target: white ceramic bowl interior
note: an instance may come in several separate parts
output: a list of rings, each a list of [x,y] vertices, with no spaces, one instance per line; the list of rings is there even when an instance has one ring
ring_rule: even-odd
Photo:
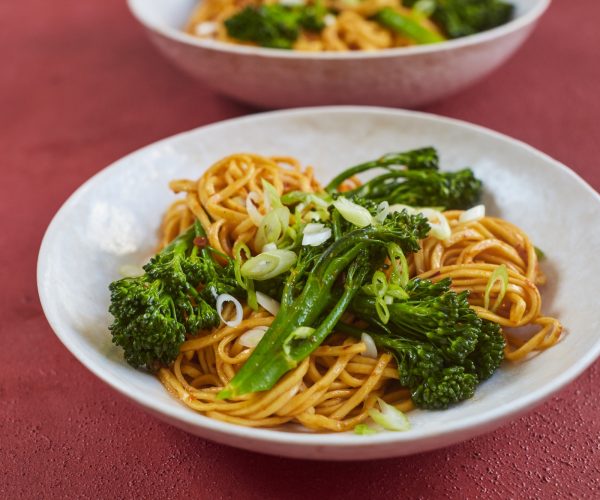
[[[503,63],[524,41],[551,0],[511,0],[516,7],[515,18],[503,26],[478,34],[455,40],[433,45],[391,49],[376,52],[318,53],[300,52],[244,46],[199,39],[184,33],[182,29],[197,0],[127,0],[132,13],[147,29],[153,41],[164,55],[178,66],[219,92],[248,103],[269,108],[333,104],[359,104],[416,107],[447,96],[473,83]]]
[[[352,460],[404,455],[449,445],[492,429],[535,406],[582,372],[600,353],[596,276],[600,275],[600,234],[589,225],[600,218],[600,196],[571,170],[530,147],[499,134],[466,123],[425,114],[376,108],[331,107],[269,113],[229,121],[197,129],[156,143],[127,156],[93,177],[74,193],[56,215],[48,229],[38,256],[38,288],[47,320],[63,343],[85,366],[112,387],[162,419],[199,436],[230,445],[266,453],[317,459]],[[410,415],[412,430],[402,433],[382,433],[370,436],[306,433],[290,426],[278,429],[249,429],[213,420],[193,412],[170,396],[152,375],[127,366],[119,349],[110,344],[107,284],[120,277],[117,270],[124,264],[140,263],[152,252],[161,215],[174,197],[166,185],[172,178],[197,178],[215,160],[240,150],[269,155],[292,155],[315,167],[318,179],[326,182],[343,168],[392,151],[398,151],[432,144],[439,149],[444,170],[470,166],[485,183],[485,203],[489,214],[499,215],[519,224],[548,255],[544,267],[550,282],[543,290],[543,310],[562,319],[568,333],[558,345],[525,363],[503,365],[493,378],[479,386],[475,398],[442,412],[413,411]]]

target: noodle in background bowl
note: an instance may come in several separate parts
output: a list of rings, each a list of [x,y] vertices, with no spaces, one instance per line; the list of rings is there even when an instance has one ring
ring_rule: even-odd
[[[88,181],[72,195],[55,216],[44,237],[38,260],[38,287],[44,311],[52,328],[67,348],[100,379],[163,420],[199,436],[222,443],[259,452],[312,459],[351,460],[400,456],[446,446],[491,430],[534,407],[579,375],[600,353],[600,316],[597,311],[597,277],[600,273],[600,233],[592,226],[600,217],[600,196],[571,170],[523,143],[474,125],[422,113],[366,107],[327,107],[267,113],[207,126],[160,141],[123,158]],[[413,411],[409,415],[413,428],[406,432],[385,432],[373,435],[311,433],[292,426],[270,429],[244,428],[197,414],[172,397],[154,376],[126,365],[120,350],[113,346],[107,328],[110,322],[108,284],[119,277],[120,266],[140,263],[153,251],[162,214],[174,197],[167,185],[172,178],[195,178],[218,158],[241,151],[272,155],[291,155],[315,167],[316,177],[325,183],[345,167],[393,151],[399,151],[432,144],[439,149],[444,170],[471,166],[485,184],[484,200],[488,214],[501,216],[521,226],[547,255],[543,265],[549,283],[541,291],[545,311],[561,320],[568,332],[556,346],[523,363],[504,364],[494,376],[479,387],[474,398],[445,411]]]
[[[475,82],[503,63],[525,41],[551,0],[510,0],[516,7],[515,19],[504,25],[475,35],[436,44],[388,49],[374,52],[357,51],[347,52],[304,52],[239,45],[200,39],[183,32],[183,28],[198,0],[128,0],[130,10],[140,23],[146,27],[152,40],[163,54],[178,66],[216,90],[241,101],[268,108],[336,104],[356,104],[416,107],[452,94]]]

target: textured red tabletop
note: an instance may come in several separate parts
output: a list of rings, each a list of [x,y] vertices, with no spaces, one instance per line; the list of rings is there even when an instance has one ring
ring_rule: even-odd
[[[600,362],[537,410],[488,435],[446,449],[400,459],[350,463],[318,463],[263,456],[207,442],[162,423],[143,412],[103,384],[74,359],[53,334],[42,313],[36,292],[35,271],[37,254],[43,232],[61,203],[88,177],[125,154],[158,139],[208,123],[258,111],[225,99],[175,70],[154,49],[128,13],[124,1],[22,0],[0,2],[0,200],[2,232],[0,251],[0,498],[307,498],[600,498]],[[595,188],[600,190],[600,2],[596,0],[555,0],[532,37],[511,61],[483,82],[448,101],[428,107],[426,111],[473,121],[523,140],[570,166]]]

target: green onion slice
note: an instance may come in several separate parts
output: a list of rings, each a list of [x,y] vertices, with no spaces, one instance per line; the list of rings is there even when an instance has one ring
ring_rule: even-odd
[[[279,243],[280,241],[285,235],[290,223],[290,210],[286,207],[280,207],[272,210],[262,218],[255,237],[255,244],[258,249],[262,249],[267,243]]]
[[[293,266],[297,259],[296,253],[289,250],[283,250],[277,249],[264,252],[246,261],[241,267],[241,276],[260,281],[270,279],[288,271]]]
[[[400,246],[395,243],[390,243],[387,248],[389,258],[391,262],[392,270],[390,277],[390,283],[397,284],[401,287],[405,287],[409,280],[408,262]]]
[[[494,270],[489,279],[485,290],[484,299],[484,308],[495,312],[498,308],[503,300],[507,290],[509,280],[508,271],[505,264],[501,264]],[[490,310],[490,294],[492,289],[498,281],[500,288],[500,292],[497,296],[493,305]]]
[[[381,425],[384,429],[392,431],[406,431],[410,429],[411,425],[406,415],[395,407],[378,398],[379,410],[372,408],[368,410],[369,415],[377,424]]]
[[[265,208],[269,210],[272,208],[282,208],[283,206],[282,202],[278,193],[274,186],[264,179],[262,179],[263,192]]]
[[[377,297],[375,301],[375,305],[376,311],[380,320],[384,325],[387,324],[390,318],[390,314],[386,299],[386,295],[381,297]]]
[[[436,9],[436,2],[433,0],[418,0],[414,4],[412,8],[412,13],[418,18],[419,16],[424,17],[428,17],[432,15]]]
[[[354,433],[358,435],[370,435],[375,434],[378,432],[376,430],[369,426],[365,424],[359,424],[354,427]]]
[[[371,225],[373,221],[373,217],[367,209],[356,204],[344,197],[340,197],[332,203],[342,216],[344,219],[358,227],[361,228]]]
[[[309,337],[315,332],[315,328],[304,326],[302,326],[297,328],[285,339],[283,347],[283,351],[287,356],[291,356],[291,352],[293,345],[294,341],[307,339]]]
[[[234,245],[233,251],[234,259],[234,272],[236,280],[241,287],[247,291],[247,303],[254,311],[258,310],[258,305],[253,280],[247,277],[242,275],[241,269],[244,259],[248,260],[252,258],[250,249],[243,243],[239,242]]]

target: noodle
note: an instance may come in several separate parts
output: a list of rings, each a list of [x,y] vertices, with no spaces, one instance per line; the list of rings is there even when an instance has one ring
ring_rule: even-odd
[[[421,250],[409,258],[411,274],[436,281],[446,278],[452,278],[452,289],[458,292],[465,290],[470,290],[469,302],[480,317],[503,325],[506,342],[505,357],[510,360],[519,360],[533,352],[551,347],[559,340],[563,327],[557,319],[541,316],[541,297],[537,286],[545,283],[546,279],[539,267],[534,245],[523,231],[507,221],[492,217],[484,217],[480,220],[466,223],[459,223],[460,211],[446,211],[445,215],[451,227],[451,237],[443,242],[431,237],[423,241]],[[496,311],[484,308],[484,294],[491,276],[496,268],[503,263],[508,269],[508,286],[503,300]],[[516,329],[528,325],[535,325],[539,331],[524,342]],[[490,303],[494,303],[499,291],[499,284],[491,288]]]
[[[361,2],[345,2],[341,0],[327,0],[322,4],[329,9],[338,12],[338,16],[328,15],[324,28],[320,33],[303,31],[291,48],[301,51],[329,51],[376,50],[413,45],[415,42],[408,38],[385,28],[369,18],[386,6],[402,14],[409,15],[411,10],[402,6],[402,0],[365,0]],[[199,37],[237,44],[244,43],[229,36],[224,24],[225,20],[238,13],[248,6],[256,6],[272,4],[273,0],[203,0],[192,14],[185,28],[186,32]],[[435,33],[441,34],[439,28],[424,16],[418,23]]]
[[[218,399],[217,394],[234,376],[253,351],[239,342],[242,335],[253,328],[270,326],[274,317],[264,310],[254,311],[245,305],[241,323],[234,327],[224,325],[188,338],[174,363],[157,371],[160,381],[176,397],[189,407],[212,418],[248,427],[272,427],[292,422],[316,431],[348,431],[367,419],[378,397],[404,411],[410,411],[414,406],[408,390],[400,386],[395,362],[389,353],[381,351],[375,360],[364,356],[365,343],[335,332],[307,358],[290,371],[270,390],[248,394],[229,400]],[[446,242],[429,237],[422,241],[422,249],[408,258],[410,274],[435,281],[451,276],[455,291],[470,290],[470,303],[479,316],[502,325],[507,342],[505,357],[509,360],[518,360],[556,344],[563,328],[556,319],[542,315],[540,294],[537,286],[546,281],[539,268],[535,249],[527,235],[515,226],[501,219],[489,217],[466,223],[458,222],[462,211],[447,211],[446,215],[451,228],[451,236]],[[198,218],[208,235],[209,244],[220,252],[231,256],[234,245],[239,242],[252,246],[257,227],[247,211],[246,199],[253,191],[256,208],[261,216],[268,213],[261,179],[267,180],[280,195],[290,191],[318,192],[322,190],[310,168],[303,169],[295,159],[286,157],[264,157],[252,154],[235,154],[216,162],[197,180],[176,180],[169,183],[172,190],[186,196],[171,205],[163,218],[161,246],[165,246]],[[491,275],[501,263],[507,267],[508,283],[505,296],[496,310],[485,306],[485,291]],[[500,284],[491,287],[490,302],[494,303],[500,292]],[[525,325],[537,330],[525,336],[518,329]],[[352,177],[342,188],[350,189],[360,183]],[[224,317],[232,317],[234,309],[225,307]]]

